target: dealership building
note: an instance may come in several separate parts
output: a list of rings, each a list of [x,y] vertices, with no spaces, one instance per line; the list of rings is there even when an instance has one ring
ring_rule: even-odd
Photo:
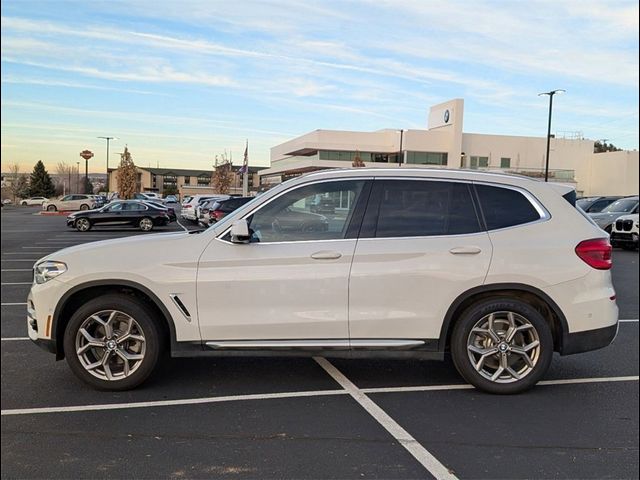
[[[269,186],[308,172],[326,169],[351,167],[355,158],[359,157],[367,167],[469,169],[521,174],[537,178],[544,178],[547,137],[530,137],[463,133],[464,100],[458,98],[430,107],[427,129],[394,130],[388,129],[371,132],[316,130],[271,148],[271,167],[258,172],[262,186]],[[594,142],[578,135],[551,138],[549,180],[574,185],[580,195],[638,195],[639,156],[637,151],[594,153]]]

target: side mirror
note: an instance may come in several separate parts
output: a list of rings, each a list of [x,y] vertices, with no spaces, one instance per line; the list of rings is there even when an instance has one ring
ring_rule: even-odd
[[[235,221],[232,225],[230,233],[232,243],[236,243],[240,244],[249,243],[251,237],[246,219],[240,219]]]

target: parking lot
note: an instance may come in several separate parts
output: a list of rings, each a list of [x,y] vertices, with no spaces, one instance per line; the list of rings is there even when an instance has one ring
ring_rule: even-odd
[[[30,287],[32,263],[41,257],[63,247],[97,240],[144,234],[132,229],[104,229],[81,233],[66,227],[64,216],[39,217],[35,207],[9,207],[2,210],[2,374],[2,478],[372,478],[638,478],[638,309],[638,252],[615,250],[613,274],[622,321],[616,341],[607,349],[575,356],[556,357],[545,381],[528,393],[512,396],[494,396],[478,392],[465,385],[450,362],[276,358],[208,358],[167,360],[156,375],[135,391],[115,393],[94,391],[78,381],[64,362],[59,362],[26,339],[25,300]],[[183,228],[174,223],[157,231],[177,231]]]

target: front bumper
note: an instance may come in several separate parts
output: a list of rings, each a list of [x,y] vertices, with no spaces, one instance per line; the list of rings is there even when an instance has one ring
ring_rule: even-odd
[[[614,324],[606,327],[574,333],[570,333],[565,337],[562,350],[560,355],[570,355],[595,350],[605,347],[611,344],[617,335],[619,323]]]
[[[612,246],[631,245],[639,245],[639,240],[637,233],[624,233],[615,231],[611,233],[610,240]]]

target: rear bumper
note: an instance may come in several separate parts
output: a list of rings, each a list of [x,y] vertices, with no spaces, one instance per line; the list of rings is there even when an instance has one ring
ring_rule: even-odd
[[[561,355],[570,355],[595,350],[605,347],[612,343],[617,334],[619,324],[617,323],[606,327],[573,333],[570,333],[565,337],[561,353]]]

